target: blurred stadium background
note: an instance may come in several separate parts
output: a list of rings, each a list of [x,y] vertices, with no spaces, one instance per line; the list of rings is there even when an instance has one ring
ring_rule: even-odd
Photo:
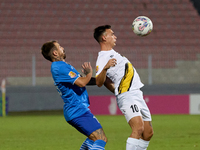
[[[62,108],[62,101],[55,101],[60,98],[56,91],[51,77],[50,68],[51,63],[44,59],[39,51],[43,43],[52,40],[57,40],[65,49],[67,56],[66,60],[79,70],[83,61],[90,61],[94,69],[98,51],[100,50],[98,43],[93,39],[93,31],[95,27],[106,24],[110,24],[117,37],[117,44],[115,50],[126,56],[133,64],[140,75],[142,81],[146,86],[143,88],[144,94],[183,94],[200,93],[200,35],[199,31],[200,19],[198,12],[199,0],[100,0],[4,0],[0,0],[0,50],[1,54],[0,65],[0,81],[6,78],[7,96],[9,100],[9,110],[13,111],[38,110],[45,110],[58,109]],[[152,33],[146,37],[138,37],[132,31],[131,26],[132,22],[136,17],[142,15],[147,16],[152,20],[154,27]],[[89,94],[94,95],[107,95],[111,94],[103,88],[99,89],[95,87],[88,87]],[[50,103],[47,109],[45,103]],[[36,105],[31,109],[30,107]]]

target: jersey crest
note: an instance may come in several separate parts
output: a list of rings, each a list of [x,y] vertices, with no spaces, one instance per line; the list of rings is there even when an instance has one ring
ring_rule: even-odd
[[[70,71],[68,75],[72,78],[75,78],[77,76],[76,73],[75,73],[71,71]]]
[[[96,74],[99,70],[99,66],[96,66]]]

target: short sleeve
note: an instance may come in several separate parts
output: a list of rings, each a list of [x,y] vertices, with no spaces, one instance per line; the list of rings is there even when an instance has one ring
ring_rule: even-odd
[[[71,65],[64,63],[60,64],[62,63],[58,64],[53,67],[52,68],[52,74],[55,82],[67,82],[73,84],[74,84],[74,83],[80,76],[79,72],[73,67]]]
[[[96,62],[96,76],[98,76],[100,74],[107,62],[107,60],[102,57],[98,57],[97,61]]]

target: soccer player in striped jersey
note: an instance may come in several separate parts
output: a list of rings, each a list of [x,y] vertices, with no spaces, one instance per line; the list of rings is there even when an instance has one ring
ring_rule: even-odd
[[[97,86],[102,87],[100,86],[105,85],[109,90],[115,94],[118,106],[121,111],[124,115],[126,119],[132,130],[132,131],[126,142],[126,150],[146,150],[149,144],[150,139],[153,135],[153,129],[151,123],[152,120],[150,112],[143,98],[143,94],[140,89],[143,85],[138,74],[136,70],[131,63],[126,57],[122,56],[117,52],[113,48],[116,44],[117,37],[115,36],[113,31],[110,25],[103,25],[105,26],[100,26],[94,29],[94,37],[100,46],[101,50],[98,54],[96,65],[96,82]]]
[[[87,91],[85,87],[88,83],[92,85],[96,85],[95,78],[91,79],[92,75],[92,68],[89,62],[85,62],[82,66],[82,71],[85,75],[83,78],[78,71],[72,66],[65,61],[66,55],[63,47],[56,41],[51,41],[43,44],[41,51],[42,55],[48,60],[52,62],[51,66],[51,70],[52,76],[54,80],[54,83],[59,93],[63,100],[64,104],[63,110],[65,119],[69,124],[75,128],[81,133],[87,136],[86,140],[82,144],[80,150],[104,150],[106,145],[107,139],[101,125],[94,115],[91,112],[89,108],[89,99]]]

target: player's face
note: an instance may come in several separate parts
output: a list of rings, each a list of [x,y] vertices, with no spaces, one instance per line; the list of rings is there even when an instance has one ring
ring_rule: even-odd
[[[116,41],[117,37],[115,36],[113,31],[111,29],[107,29],[106,32],[106,41],[109,45],[110,44],[111,47],[114,47],[116,45]]]
[[[66,57],[66,55],[63,47],[61,47],[59,43],[55,43],[56,48],[57,46],[58,55],[60,58],[65,59]]]

